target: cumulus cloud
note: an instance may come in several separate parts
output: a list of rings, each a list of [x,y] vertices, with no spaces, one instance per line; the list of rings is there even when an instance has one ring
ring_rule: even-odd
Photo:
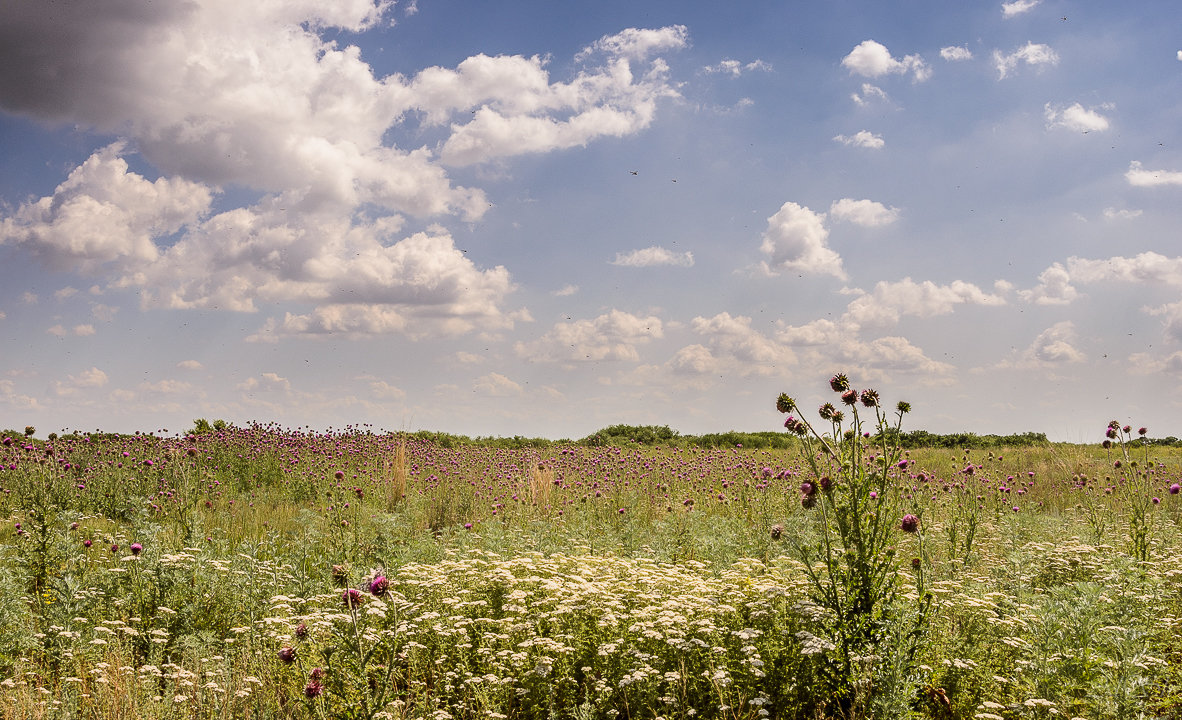
[[[857,105],[862,106],[868,105],[873,101],[886,101],[889,99],[885,91],[875,85],[863,82],[860,93],[852,93],[851,98]]]
[[[402,389],[383,380],[370,380],[368,386],[370,394],[373,398],[380,400],[400,400],[405,399],[406,393]]]
[[[473,389],[475,393],[496,397],[503,397],[522,394],[523,390],[521,385],[502,374],[492,372],[476,379],[473,383]]]
[[[188,370],[200,370],[204,369],[204,365],[200,361],[189,359],[191,360],[184,360],[177,363],[177,368]]]
[[[862,130],[852,136],[840,135],[834,136],[833,140],[849,146],[861,147],[871,149],[881,149],[885,144],[883,137],[865,130]]]
[[[829,275],[842,279],[846,278],[840,256],[827,245],[829,231],[825,226],[825,214],[815,212],[794,202],[785,202],[776,214],[768,218],[768,226],[763,235],[761,249],[768,257],[763,269],[772,274],[786,272]]]
[[[84,390],[103,387],[108,383],[108,377],[106,373],[96,367],[92,367],[75,375],[71,374],[63,381],[54,381],[53,386],[54,395],[63,396],[75,395]]]
[[[787,346],[818,346],[837,342],[841,336],[840,327],[833,321],[821,318],[799,326],[793,326],[781,321],[777,323],[776,339]]]
[[[891,224],[898,219],[901,211],[897,208],[889,208],[880,203],[866,199],[856,200],[849,198],[843,198],[836,201],[831,205],[829,215],[836,220],[844,220],[865,227],[873,227]]]
[[[274,372],[264,372],[257,376],[252,376],[237,385],[236,389],[248,393],[257,393],[255,392],[286,394],[290,393],[292,389],[290,381]]]
[[[924,81],[930,77],[931,71],[919,55],[908,55],[900,60],[893,57],[885,46],[873,40],[865,40],[854,48],[842,61],[842,65],[853,74],[874,78],[890,74],[901,74],[912,73],[914,81]]]
[[[989,306],[1000,306],[1006,304],[1005,297],[985,292],[975,285],[961,281],[955,281],[947,285],[938,285],[929,281],[917,283],[909,277],[897,282],[879,281],[871,293],[862,294],[849,303],[843,319],[860,327],[868,325],[890,325],[896,323],[905,315],[928,317],[951,314],[957,305],[966,304]]]
[[[1062,321],[1045,330],[1038,335],[1026,353],[1026,357],[1040,364],[1058,364],[1082,362],[1085,358],[1084,354],[1075,347],[1076,337],[1074,325],[1071,321]]]
[[[1120,209],[1109,207],[1103,210],[1103,215],[1105,219],[1114,220],[1125,220],[1140,217],[1144,212],[1139,209]]]
[[[1002,4],[1002,10],[1003,18],[1010,18],[1029,11],[1041,3],[1041,0],[1014,0],[1011,2],[1006,2]]]
[[[585,319],[557,323],[539,339],[531,342],[519,342],[515,344],[515,351],[519,357],[542,362],[639,361],[638,346],[663,336],[662,320],[655,316],[640,316],[614,309],[593,319]]]
[[[102,276],[106,287],[139,290],[143,306],[248,311],[295,301],[315,307],[268,321],[263,333],[388,332],[508,327],[512,319],[500,307],[512,284],[505,268],[477,268],[440,229],[400,238],[405,217],[478,220],[490,205],[483,191],[453,184],[446,167],[484,163],[509,156],[583,146],[597,138],[630,135],[651,125],[659,100],[678,96],[662,54],[688,45],[687,28],[628,29],[600,38],[576,57],[582,67],[570,78],[551,78],[545,57],[475,55],[450,68],[432,66],[412,75],[376,76],[357,46],[339,40],[389,21],[393,3],[383,0],[354,0],[325,4],[279,0],[195,0],[181,4],[106,0],[51,14],[35,3],[17,3],[0,28],[0,63],[30,71],[0,75],[0,108],[42,120],[63,122],[128,138],[99,151],[71,173],[52,195],[25,203],[0,220],[0,243],[16,244],[56,266]],[[262,196],[251,205],[213,209],[221,188],[233,185]],[[126,158],[136,152],[160,173],[155,179],[130,170]]]
[[[704,342],[714,356],[738,362],[743,374],[765,374],[778,364],[782,365],[792,361],[794,357],[789,349],[772,338],[752,328],[752,318],[743,316],[732,316],[725,311],[710,318],[695,317],[691,323],[692,330],[705,338]]]
[[[756,71],[771,72],[773,67],[770,64],[758,59],[747,63],[742,63],[739,61],[731,59],[724,59],[715,65],[703,67],[703,71],[709,74],[727,74],[736,77],[738,77],[745,73]]]
[[[599,53],[638,60],[642,60],[654,53],[666,50],[683,48],[688,45],[688,29],[681,24],[657,29],[640,29],[630,28],[613,35],[604,36],[580,52],[577,59],[585,59],[595,53]]]
[[[681,267],[691,267],[694,263],[693,253],[688,251],[677,253],[658,246],[653,246],[648,248],[635,250],[625,253],[618,253],[610,264],[628,267],[648,267],[666,265]]]
[[[120,142],[101,149],[73,171],[52,195],[21,205],[12,216],[0,219],[0,243],[20,244],[53,267],[93,271],[103,264],[118,260],[147,263],[157,260],[160,254],[156,240],[197,222],[210,208],[213,193],[206,186],[181,179],[161,179],[149,181],[141,175],[129,171],[127,162],[120,156],[126,146]]]
[[[1004,79],[1016,69],[1019,64],[1025,64],[1033,66],[1048,65],[1056,65],[1059,59],[1057,53],[1047,45],[1029,42],[1024,46],[1005,55],[996,49],[993,54],[993,60],[999,74],[999,79]]]
[[[1047,129],[1057,129],[1061,128],[1081,133],[1106,131],[1110,125],[1109,120],[1097,111],[1090,109],[1086,109],[1079,103],[1075,103],[1067,107],[1057,106],[1047,103],[1044,109]]]
[[[1175,185],[1182,185],[1182,172],[1178,171],[1156,170],[1144,170],[1140,161],[1132,161],[1125,176],[1130,185],[1137,187],[1151,187]]]
[[[1074,257],[1067,259],[1067,270],[1073,280],[1083,283],[1091,283],[1105,281],[1117,281],[1141,283],[1148,282],[1160,283],[1175,286],[1182,286],[1182,257],[1168,257],[1152,251],[1148,251],[1132,257],[1116,256],[1104,259],[1085,259]]]
[[[899,336],[885,336],[866,341],[848,341],[840,343],[835,351],[836,359],[851,372],[860,377],[871,378],[875,377],[884,378],[895,372],[921,376],[929,383],[946,382],[954,370],[952,365],[931,359],[921,349],[906,338]]]
[[[940,49],[940,55],[944,60],[953,62],[970,60],[973,56],[972,52],[967,47],[957,46],[949,46]]]
[[[1041,305],[1065,305],[1076,299],[1079,293],[1071,284],[1071,274],[1061,263],[1055,263],[1040,274],[1038,278],[1039,283],[1034,289],[1018,291],[1018,296],[1023,300]]]

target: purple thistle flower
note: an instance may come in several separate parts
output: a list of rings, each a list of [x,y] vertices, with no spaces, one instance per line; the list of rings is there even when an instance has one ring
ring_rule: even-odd
[[[347,608],[351,609],[359,607],[363,601],[363,595],[361,591],[355,588],[347,588],[342,594],[342,602],[345,606]]]
[[[919,518],[913,514],[906,514],[902,519],[900,528],[905,532],[910,533],[917,532],[919,524]]]
[[[382,597],[387,593],[389,586],[389,580],[383,575],[379,575],[374,577],[369,584],[369,592],[376,597]]]
[[[296,660],[296,651],[294,647],[286,646],[279,650],[277,654],[280,660],[285,664],[290,664]]]
[[[137,556],[141,553],[143,548],[140,543],[132,543],[129,547],[130,551],[133,556]]]
[[[1177,495],[1182,490],[1182,486],[1177,483],[1173,483],[1169,488],[1169,493],[1173,495]]]

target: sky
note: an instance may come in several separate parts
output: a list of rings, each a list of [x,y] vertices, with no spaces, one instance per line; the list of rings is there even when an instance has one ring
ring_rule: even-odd
[[[582,437],[611,424],[666,425],[682,433],[780,429],[775,396],[788,391],[806,409],[834,399],[826,381],[835,372],[913,408],[903,427],[938,432],[1044,432],[1054,441],[1099,442],[1109,419],[1149,428],[1150,437],[1182,436],[1182,16],[1172,1],[796,2],[349,0],[91,0],[84,3],[10,0],[0,13],[0,428],[184,432],[198,418],[314,429],[430,430],[477,436]]]

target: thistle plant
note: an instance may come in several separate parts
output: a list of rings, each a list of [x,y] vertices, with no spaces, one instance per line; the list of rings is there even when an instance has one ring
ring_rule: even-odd
[[[901,452],[890,444],[910,406],[905,402],[898,403],[893,428],[875,390],[855,391],[843,373],[830,379],[830,388],[839,395],[845,411],[828,402],[819,407],[819,418],[829,426],[818,430],[811,422],[788,413],[800,412],[795,400],[783,393],[776,401],[778,411],[789,414],[783,425],[803,442],[803,457],[813,475],[800,485],[802,507],[815,512],[817,540],[798,540],[793,544],[811,583],[811,600],[825,612],[819,614],[820,632],[834,648],[826,654],[829,693],[843,717],[857,717],[889,704],[906,709],[915,690],[915,653],[927,623],[932,598],[926,587],[922,521],[918,514],[902,513],[902,500],[893,483]],[[896,545],[906,542],[914,535],[919,562],[912,566],[917,590],[914,608],[904,607]]]
[[[1152,496],[1148,457],[1148,447],[1145,439],[1147,428],[1140,428],[1136,439],[1130,426],[1121,426],[1117,420],[1111,420],[1108,425],[1103,447],[1110,452],[1114,446],[1118,448],[1120,457],[1112,463],[1115,470],[1122,471],[1127,467],[1128,477],[1123,479],[1124,506],[1127,514],[1131,555],[1138,561],[1144,562],[1149,559],[1150,541],[1153,528],[1155,506],[1161,499]],[[1144,448],[1140,461],[1132,457],[1130,449],[1135,442]]]

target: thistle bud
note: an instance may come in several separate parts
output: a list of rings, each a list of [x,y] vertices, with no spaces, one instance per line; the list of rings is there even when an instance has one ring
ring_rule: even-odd
[[[910,533],[918,532],[919,521],[918,517],[912,514],[906,514],[902,519],[900,528],[905,532]]]
[[[824,420],[832,420],[837,412],[836,408],[832,404],[827,402],[822,405],[818,410],[820,417]]]
[[[871,389],[863,390],[860,396],[861,403],[866,407],[877,407],[879,404],[879,395],[875,390]]]
[[[784,413],[792,412],[796,407],[796,403],[794,399],[785,393],[781,393],[778,397],[776,403],[776,407],[779,412]]]
[[[831,377],[830,382],[831,389],[836,392],[842,393],[850,388],[847,376],[843,373],[838,373]]]
[[[841,396],[842,401],[846,406],[851,406],[855,405],[858,399],[858,394],[856,390],[850,389],[843,392]]]

